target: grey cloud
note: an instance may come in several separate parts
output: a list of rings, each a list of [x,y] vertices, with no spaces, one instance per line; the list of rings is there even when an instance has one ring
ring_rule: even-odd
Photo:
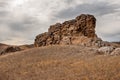
[[[0,7],[7,7],[5,6],[9,4],[8,3],[4,1],[1,1],[0,3]]]
[[[20,21],[16,21],[18,20],[12,22],[7,25],[10,26],[11,30],[14,31],[21,31],[19,32],[23,31],[21,32],[28,31],[32,28],[33,28],[33,25],[32,24],[36,25],[34,24],[37,24],[38,21],[32,17],[27,17],[29,16],[25,17]],[[35,27],[36,26],[34,26],[34,27]]]
[[[102,35],[103,37],[105,37],[105,38],[113,38],[114,41],[115,37],[117,37],[120,36],[120,31],[112,32],[112,33],[103,33],[101,32],[101,34],[99,33],[100,35]],[[114,37],[114,38],[113,37]],[[120,40],[120,39],[119,39]]]
[[[25,24],[15,22],[13,23],[12,23],[9,25],[12,31],[23,31],[27,29],[26,27],[28,27],[23,25]]]
[[[8,2],[7,1],[9,0],[6,1],[2,1],[4,0],[0,1],[0,17],[6,16],[9,12],[5,9],[8,4]]]
[[[103,40],[108,41],[112,41],[112,42],[116,41],[120,41],[120,28],[118,27],[117,29],[113,27],[109,26],[109,28],[105,28],[105,27],[104,25],[104,30],[102,30],[97,33],[99,37],[101,37]],[[109,30],[109,29],[113,29],[114,30]],[[105,25],[107,24],[102,23]],[[103,21],[104,21],[104,20],[103,19]],[[105,30],[107,31],[104,31]]]
[[[71,8],[71,7],[67,9],[65,9],[59,12],[56,16],[58,18],[68,18],[73,17],[80,14],[85,13],[93,14],[97,16],[101,16],[113,13],[117,12],[116,8],[117,10],[120,6],[118,5],[111,4],[107,2],[96,2],[94,3],[90,3],[92,4],[86,3],[82,4],[75,6],[77,7]]]
[[[65,0],[65,2],[69,4],[73,2],[75,0]]]
[[[0,11],[0,17],[7,16],[9,12],[7,11]]]
[[[0,14],[1,17],[2,15],[3,19],[0,19],[0,24],[1,22],[0,27],[1,28],[5,29],[9,29],[8,31],[4,32],[5,31],[0,32],[0,36],[1,36],[0,40],[1,42],[8,41],[13,41],[15,37],[16,38],[21,38],[21,41],[24,39],[29,41],[33,41],[35,37],[38,33],[37,34],[35,33],[38,29],[39,30],[39,26],[37,25],[41,23],[33,16],[24,15],[20,16],[20,19],[19,16],[16,18],[15,19],[12,15],[11,17],[11,13],[7,12],[9,13],[5,12],[6,13],[2,12],[0,12],[4,14],[7,13],[4,17],[2,14]],[[25,44],[25,42],[21,43],[19,44]],[[7,27],[4,27],[4,23],[6,26]],[[34,29],[38,28],[37,30]],[[13,14],[14,16],[14,13]]]

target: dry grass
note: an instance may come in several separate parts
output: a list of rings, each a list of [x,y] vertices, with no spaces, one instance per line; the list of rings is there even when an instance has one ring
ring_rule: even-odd
[[[0,80],[120,80],[120,56],[110,56],[96,55],[96,53],[94,49],[81,47],[79,46],[52,46],[47,47],[37,48],[20,52],[17,52],[12,54],[6,55],[0,57]]]

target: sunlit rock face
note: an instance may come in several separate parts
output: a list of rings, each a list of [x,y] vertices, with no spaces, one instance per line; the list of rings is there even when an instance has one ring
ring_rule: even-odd
[[[57,23],[53,25],[51,25],[47,32],[40,34],[37,36],[36,37],[34,44],[37,47],[51,45],[61,44],[62,45],[83,45],[90,46],[94,45],[101,46],[101,44],[102,40],[98,38],[96,34],[95,35],[96,19],[93,15],[85,14],[81,14],[81,15],[76,17],[75,19],[63,22],[61,25],[61,23]],[[104,45],[103,43],[102,45]]]

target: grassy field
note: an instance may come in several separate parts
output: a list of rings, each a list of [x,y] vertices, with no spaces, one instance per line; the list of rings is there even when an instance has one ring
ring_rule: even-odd
[[[35,48],[28,50],[23,51],[0,56],[0,80],[120,80],[120,56],[109,56],[99,55],[97,54],[95,49],[86,47],[78,46],[49,46],[47,47]]]

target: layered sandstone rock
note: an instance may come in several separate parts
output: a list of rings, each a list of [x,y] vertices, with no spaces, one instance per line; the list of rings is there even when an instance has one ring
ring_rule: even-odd
[[[96,19],[93,15],[83,14],[79,16],[72,20],[66,21],[65,22],[61,24],[62,23],[56,23],[55,25],[51,25],[47,32],[40,34],[37,36],[36,37],[34,45],[37,47],[51,45],[59,44],[68,45],[72,44],[79,45],[91,46],[94,45],[101,46],[106,44],[102,43],[102,40],[98,38],[96,34],[95,33]]]

